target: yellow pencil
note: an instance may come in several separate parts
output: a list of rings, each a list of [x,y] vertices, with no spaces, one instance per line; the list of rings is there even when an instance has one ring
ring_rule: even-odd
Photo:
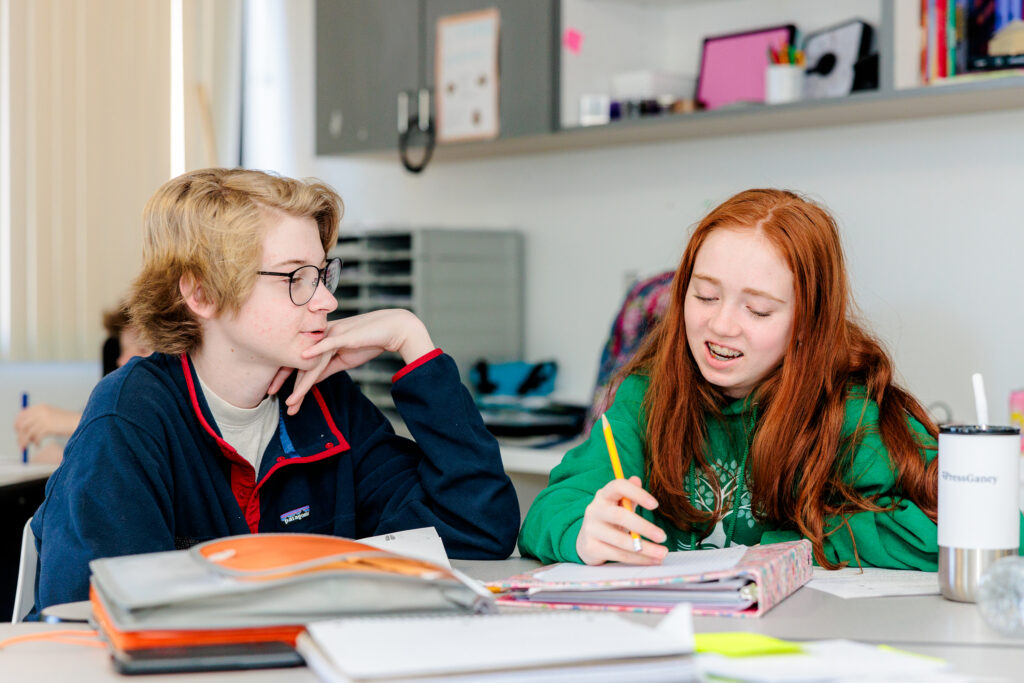
[[[621,464],[619,459],[610,424],[605,415],[602,413],[602,421],[604,437],[614,473],[616,479],[625,479]],[[631,531],[630,534],[633,540],[633,547],[635,552],[641,552],[642,549],[640,536],[635,532]],[[634,508],[632,502],[627,498],[623,498],[620,503],[624,508],[632,512]]]

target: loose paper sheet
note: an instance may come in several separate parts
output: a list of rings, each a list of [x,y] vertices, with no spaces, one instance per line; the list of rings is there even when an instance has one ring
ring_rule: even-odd
[[[359,542],[390,552],[414,558],[428,561],[446,568],[451,569],[451,565],[446,553],[443,543],[434,527],[426,527],[362,539],[358,539]]]
[[[811,581],[806,584],[807,587],[829,593],[845,599],[854,598],[896,596],[935,595],[940,594],[936,572],[929,572],[873,568],[847,568],[831,571],[816,567]]]
[[[644,566],[617,564],[608,564],[597,566],[589,566],[572,563],[563,563],[533,575],[538,579],[550,582],[597,582],[672,577],[730,569],[738,563],[746,551],[746,546],[734,546],[724,549],[717,549],[669,552],[662,565]]]

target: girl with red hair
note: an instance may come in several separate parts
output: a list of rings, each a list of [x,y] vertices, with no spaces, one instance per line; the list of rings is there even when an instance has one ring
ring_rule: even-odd
[[[701,221],[688,243],[673,281],[670,308],[623,372],[612,406],[607,412],[627,479],[615,480],[600,425],[552,471],[548,487],[537,497],[523,524],[519,541],[521,551],[545,561],[659,563],[668,551],[810,539],[816,563],[832,569],[848,562],[865,566],[937,570],[937,491],[936,426],[918,401],[894,383],[892,362],[878,342],[852,318],[852,300],[835,220],[822,207],[789,191],[754,189],[729,198]],[[634,513],[619,505],[624,497],[637,505]],[[644,538],[636,552],[630,531]]]

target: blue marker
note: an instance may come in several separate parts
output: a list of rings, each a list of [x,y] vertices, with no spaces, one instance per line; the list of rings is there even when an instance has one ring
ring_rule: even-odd
[[[27,408],[29,404],[28,402],[29,400],[27,392],[23,392],[21,395],[21,403],[22,409]],[[27,447],[22,451],[22,462],[27,464],[29,460],[28,450]]]

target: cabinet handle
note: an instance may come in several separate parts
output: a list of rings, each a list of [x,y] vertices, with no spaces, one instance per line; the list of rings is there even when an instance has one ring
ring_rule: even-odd
[[[409,123],[409,97],[407,92],[402,91],[397,94],[397,129],[399,134],[403,134],[408,131]]]
[[[431,104],[431,90],[423,88],[417,92],[416,114],[410,114],[409,107],[409,93],[403,92],[398,93],[398,148],[400,159],[404,167],[411,173],[421,173],[430,161],[436,142],[435,129],[430,110]],[[423,140],[423,154],[420,163],[415,163],[409,159],[410,138],[414,136]]]
[[[418,125],[421,131],[426,132],[430,129],[432,117],[430,107],[430,90],[423,88],[418,92]]]

